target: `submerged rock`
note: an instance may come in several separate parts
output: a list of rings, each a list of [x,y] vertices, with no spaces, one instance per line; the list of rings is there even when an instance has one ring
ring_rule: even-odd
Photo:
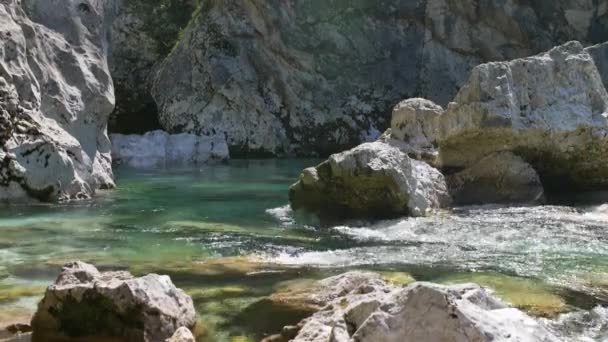
[[[510,152],[497,152],[486,157],[470,167],[446,178],[454,203],[461,205],[494,203],[492,204],[536,203],[542,200],[544,192],[539,176],[533,168],[521,158]]]
[[[27,9],[27,15],[19,0],[7,0],[0,3],[0,80],[0,200],[30,197],[45,201],[91,197],[98,188],[110,188],[114,186],[111,164],[110,143],[106,133],[107,119],[114,106],[113,86],[106,62],[107,31],[111,12],[107,1],[62,1],[28,0],[23,4]]]
[[[138,135],[111,134],[112,148],[112,156],[116,164],[124,164],[136,168],[153,168],[175,166],[184,166],[201,165],[209,162],[227,160],[230,154],[224,138],[219,136],[198,136],[186,133],[171,135],[161,130]]]
[[[391,108],[402,98],[421,96],[445,106],[465,82],[471,69],[480,63],[526,56],[548,49],[560,42],[575,39],[588,43],[596,43],[608,38],[605,10],[599,2],[562,0],[516,1],[468,1],[464,3],[452,0],[322,1],[272,0],[233,1],[203,1],[175,48],[160,66],[155,76],[152,94],[158,106],[160,122],[163,128],[171,133],[226,134],[228,143],[235,155],[260,153],[321,155],[338,152],[365,141],[374,140],[381,130],[389,126]]]
[[[445,171],[470,167],[486,156],[499,151],[511,151],[525,160],[537,171],[547,191],[594,190],[608,187],[608,95],[592,58],[578,42],[570,42],[539,55],[511,61],[482,64],[474,69],[468,82],[460,91],[443,116],[440,143],[440,162]]]
[[[377,287],[386,285],[379,274],[371,272],[360,272],[355,271],[317,281],[301,283],[301,282],[291,283],[284,287],[281,287],[270,296],[270,300],[276,305],[291,306],[306,311],[314,312],[319,310],[335,299],[353,291],[358,288],[365,286]]]
[[[381,142],[363,144],[349,151],[333,155],[326,161],[316,167],[304,170],[299,181],[292,186],[289,193],[290,201],[294,209],[305,209],[336,217],[387,217],[401,215],[422,216],[434,209],[442,208],[450,202],[445,181],[440,172],[423,162],[411,159],[397,148]]]
[[[295,335],[292,328],[286,331],[296,336],[291,340],[295,342],[332,341],[357,341],[364,342],[387,341],[527,341],[560,341],[536,321],[519,310],[509,307],[477,285],[471,284],[445,286],[428,283],[418,282],[404,288],[390,286],[382,283],[371,285],[365,284],[344,292],[312,316],[304,320],[294,329],[298,331]],[[274,341],[281,340],[275,336]]]
[[[137,278],[126,272],[100,272],[93,266],[79,261],[65,265],[55,283],[48,288],[32,320],[33,341],[45,341],[55,339],[70,339],[102,337],[107,338],[124,338],[130,341],[163,342],[174,334],[180,327],[193,328],[196,322],[195,312],[192,299],[181,290],[175,287],[169,277],[152,274]]]

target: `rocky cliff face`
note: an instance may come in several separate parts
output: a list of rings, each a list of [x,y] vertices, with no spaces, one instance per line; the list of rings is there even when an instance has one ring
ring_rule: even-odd
[[[113,86],[106,62],[107,32],[110,20],[111,1],[99,0],[76,1],[72,0],[47,1],[43,0],[28,0],[22,4],[20,0],[1,0],[0,5],[0,104],[0,199],[10,199],[29,196],[44,200],[89,197],[96,189],[113,186],[109,140],[106,134],[107,119],[114,106]]]
[[[111,30],[111,42],[109,56],[109,65],[115,85],[116,99],[116,107],[110,118],[109,130],[114,133],[142,133],[160,128],[156,105],[150,94],[150,76],[155,69],[156,65],[166,57],[173,47],[178,38],[180,30],[187,24],[196,6],[197,0],[115,0],[115,18]]]
[[[604,1],[536,1],[532,4],[515,1],[467,1],[445,0],[407,1],[305,1],[289,0],[211,1],[203,2],[177,46],[160,67],[154,81],[152,94],[158,105],[160,124],[170,132],[187,132],[199,134],[225,134],[233,154],[251,154],[255,152],[278,154],[323,154],[340,150],[376,136],[389,125],[391,108],[402,98],[421,96],[445,106],[463,84],[472,68],[482,62],[509,59],[534,54],[571,39],[592,43],[608,39],[608,9]]]

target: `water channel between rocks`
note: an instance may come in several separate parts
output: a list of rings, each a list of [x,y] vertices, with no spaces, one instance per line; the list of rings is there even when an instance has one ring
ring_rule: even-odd
[[[459,208],[430,217],[376,222],[350,222],[338,225],[322,224],[309,215],[292,213],[287,205],[287,189],[303,168],[317,164],[316,160],[234,160],[226,164],[206,166],[199,169],[150,171],[117,170],[118,187],[115,191],[103,193],[91,201],[54,205],[15,205],[0,208],[0,322],[26,317],[33,311],[45,288],[53,279],[64,262],[77,259],[93,263],[103,269],[127,269],[136,274],[153,272],[167,274],[193,297],[201,320],[197,333],[201,341],[255,341],[269,333],[276,333],[283,325],[295,323],[306,314],[296,307],[280,307],[269,301],[267,296],[283,286],[301,284],[350,269],[368,269],[380,272],[390,281],[407,283],[412,279],[444,283],[475,282],[494,289],[499,296],[533,315],[554,318],[561,313],[573,312],[547,324],[568,340],[590,341],[608,338],[608,311],[602,306],[608,302],[608,208],[583,196],[567,206],[509,207],[475,207]]]

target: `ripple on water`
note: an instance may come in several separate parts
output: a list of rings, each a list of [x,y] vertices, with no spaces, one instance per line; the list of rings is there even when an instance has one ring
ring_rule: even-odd
[[[345,225],[329,228],[334,232],[355,242],[355,247],[307,251],[296,253],[283,252],[269,257],[274,261],[286,264],[303,265],[309,264],[323,267],[389,264],[434,265],[447,265],[469,271],[492,270],[528,277],[538,277],[557,285],[569,285],[582,274],[598,272],[598,268],[608,272],[608,236],[605,232],[608,217],[598,207],[581,209],[557,206],[525,207],[503,207],[481,206],[454,209],[453,213],[429,217],[387,221],[366,225]]]
[[[301,269],[340,272],[348,268],[385,269],[411,274],[418,280],[431,280],[452,273],[502,274],[584,291],[598,299],[606,294],[608,274],[608,205],[580,207],[553,206],[508,208],[487,206],[459,208],[427,218],[414,218],[373,223],[357,222],[331,226],[323,225],[312,215],[292,211],[288,205],[287,188],[303,168],[314,165],[319,161],[232,161],[227,165],[210,166],[195,170],[132,172],[117,170],[119,188],[89,201],[68,204],[31,206],[17,205],[0,209],[0,280],[22,279],[24,287],[51,283],[63,261],[82,259],[110,269],[128,269],[138,274],[152,272],[168,273],[187,288],[229,286],[221,291],[214,288],[197,292],[201,313],[208,309],[226,322],[218,328],[225,336],[242,316],[226,321],[226,311],[241,310],[259,297],[269,294],[273,278],[285,280],[302,277]],[[266,263],[280,266],[254,266],[233,257],[261,255]],[[267,293],[235,290],[241,286],[259,290],[261,282],[267,282]],[[23,293],[23,298],[14,302],[26,306],[30,293]],[[250,328],[244,326],[242,332],[230,332],[231,336],[247,335]],[[6,287],[3,295],[20,294]],[[266,308],[258,305],[255,313]]]

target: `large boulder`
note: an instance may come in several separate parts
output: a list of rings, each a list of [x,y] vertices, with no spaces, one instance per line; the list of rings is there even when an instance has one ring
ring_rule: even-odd
[[[450,200],[443,175],[437,170],[423,162],[411,159],[397,148],[381,142],[366,143],[348,151],[333,155],[326,161],[316,167],[304,170],[298,182],[291,187],[289,193],[291,205],[295,209],[306,209],[326,215],[341,217],[388,217],[400,215],[422,216],[428,214],[431,210],[441,208],[448,204]]]
[[[55,283],[48,288],[32,320],[33,341],[46,341],[58,339],[64,340],[90,338],[121,338],[129,341],[162,342],[171,337],[180,327],[193,328],[196,322],[195,311],[192,299],[181,290],[175,287],[168,276],[162,276],[151,274],[136,279],[127,272],[99,272],[94,266],[81,262],[74,262],[65,265]]]
[[[533,168],[521,158],[510,152],[497,152],[486,157],[467,169],[447,177],[448,186],[455,204],[462,205],[495,203],[493,204],[537,203],[543,199],[544,191],[539,176]]]
[[[468,82],[448,107],[442,119],[442,131],[439,141],[441,166],[448,171],[470,167],[484,157],[497,151],[511,151],[525,160],[538,172],[547,191],[584,190],[596,190],[608,187],[608,95],[592,58],[578,42],[570,42],[539,55],[511,61],[482,64],[474,69]]]
[[[323,341],[348,342],[352,341],[367,342],[384,341],[388,342],[407,341],[504,341],[545,342],[560,341],[536,321],[522,312],[505,304],[477,285],[469,284],[446,286],[420,282],[414,283],[405,288],[372,282],[364,283],[342,293],[313,315],[290,329],[284,329],[283,334],[290,334],[290,340],[296,342],[319,342]],[[271,340],[277,341],[288,340],[275,335]]]
[[[389,125],[391,108],[401,99],[420,96],[445,106],[466,80],[472,68],[483,62],[516,58],[544,51],[564,41],[575,39],[588,43],[597,43],[608,39],[608,27],[603,26],[606,14],[599,2],[563,0],[516,1],[404,0],[373,1],[228,0],[224,1],[203,1],[175,48],[161,65],[155,76],[152,93],[158,106],[160,123],[164,129],[172,133],[186,132],[202,135],[225,133],[234,155],[269,153],[277,154],[324,155],[341,151],[363,142],[375,139]]]
[[[163,131],[158,130],[141,135],[127,135],[111,134],[112,148],[112,157],[115,164],[127,165],[131,167],[144,169],[151,168],[162,168],[174,166],[179,166],[183,167],[201,165],[215,161],[222,161],[228,159],[229,155],[228,147],[223,136],[198,136],[186,133],[171,135]]]
[[[31,197],[46,201],[90,197],[98,188],[109,188],[114,186],[111,167],[110,142],[106,133],[107,119],[114,106],[113,86],[106,62],[107,31],[110,19],[109,2],[101,0],[62,0],[58,1],[28,0],[23,4],[27,9],[27,15],[19,0],[3,0],[0,4],[0,87],[0,200]]]

